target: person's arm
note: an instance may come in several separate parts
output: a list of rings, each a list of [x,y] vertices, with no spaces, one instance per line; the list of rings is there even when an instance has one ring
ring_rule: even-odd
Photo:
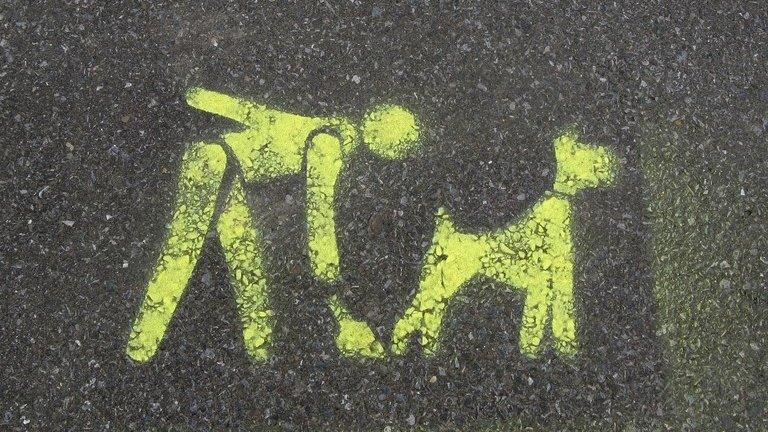
[[[258,122],[263,119],[258,115],[266,110],[266,107],[246,100],[202,88],[197,87],[189,90],[186,94],[186,101],[192,107],[210,113],[222,116],[248,126],[258,126]]]
[[[340,275],[339,266],[339,255],[335,227],[335,214],[334,201],[336,185],[343,163],[342,159],[341,142],[337,137],[324,133],[319,133],[313,137],[308,146],[306,158],[307,192],[306,202],[307,210],[308,249],[310,261],[314,274],[322,280],[329,282],[337,279]]]

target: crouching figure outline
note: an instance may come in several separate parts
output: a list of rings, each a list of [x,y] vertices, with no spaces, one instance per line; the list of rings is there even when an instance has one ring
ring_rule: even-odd
[[[309,117],[284,112],[245,100],[196,87],[187,93],[187,103],[192,107],[228,118],[246,127],[242,130],[224,134],[221,143],[198,142],[189,146],[183,156],[173,214],[161,253],[148,285],[139,313],[132,327],[126,351],[132,359],[144,363],[154,356],[197,263],[208,231],[214,230],[225,255],[242,327],[245,349],[256,359],[264,359],[269,355],[272,331],[272,314],[260,234],[245,193],[246,184],[306,172],[307,249],[313,273],[323,282],[333,282],[340,277],[334,211],[337,183],[346,163],[360,141],[377,156],[389,159],[401,159],[418,146],[419,131],[415,117],[401,106],[378,105],[364,116],[359,128],[346,119],[334,117]],[[344,355],[384,356],[384,349],[365,322],[355,320],[334,295],[329,301],[329,306],[339,325],[337,345]],[[229,190],[222,183],[228,164],[237,170]],[[226,193],[224,208],[217,215],[216,203],[220,193]]]
[[[437,353],[444,315],[454,296],[473,277],[484,276],[519,289],[525,293],[525,298],[521,328],[519,334],[519,347],[522,354],[533,358],[538,354],[547,323],[550,321],[555,350],[560,354],[571,355],[577,352],[576,324],[574,314],[573,284],[572,197],[580,190],[612,185],[618,169],[617,157],[605,148],[579,142],[576,133],[566,132],[553,141],[557,166],[553,189],[545,193],[526,213],[505,228],[487,233],[461,233],[455,226],[444,208],[438,210],[432,243],[424,261],[418,290],[410,305],[395,325],[391,349],[394,354],[404,354],[412,334],[420,332],[420,344],[426,356]]]

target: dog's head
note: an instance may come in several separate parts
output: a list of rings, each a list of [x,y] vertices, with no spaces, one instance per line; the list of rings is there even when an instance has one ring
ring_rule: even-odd
[[[554,140],[555,155],[557,164],[554,186],[555,191],[569,195],[573,195],[580,190],[590,188],[613,185],[619,167],[618,160],[612,151],[604,147],[579,142],[576,133],[566,132]]]

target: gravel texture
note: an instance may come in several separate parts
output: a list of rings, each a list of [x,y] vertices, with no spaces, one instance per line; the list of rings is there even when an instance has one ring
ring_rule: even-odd
[[[21,430],[264,430],[479,430],[764,430],[768,428],[766,233],[768,209],[768,6],[763,2],[469,2],[413,1],[393,3],[328,0],[316,2],[142,2],[35,2],[3,0],[0,9],[0,425]],[[313,279],[306,255],[303,176],[291,176],[249,189],[249,200],[262,210],[267,271],[274,287],[275,355],[265,363],[252,362],[245,350],[222,250],[211,238],[157,355],[147,365],[132,362],[124,349],[170,219],[181,158],[187,143],[214,138],[235,124],[186,106],[183,94],[194,85],[245,97],[293,112],[358,119],[376,103],[397,103],[417,114],[422,126],[423,151],[403,160],[386,160],[362,150],[351,159],[337,213],[342,281],[329,286]],[[366,320],[388,341],[394,322],[410,302],[434,228],[436,208],[444,205],[463,229],[478,231],[504,226],[530,207],[554,182],[553,138],[573,126],[585,141],[607,145],[620,156],[622,168],[615,188],[583,191],[575,200],[574,229],[579,357],[565,361],[549,349],[534,361],[520,355],[517,343],[523,297],[499,283],[478,279],[463,291],[449,315],[443,352],[427,360],[414,348],[405,357],[367,360],[340,358],[333,343],[335,324],[325,298],[337,293],[355,316]]]

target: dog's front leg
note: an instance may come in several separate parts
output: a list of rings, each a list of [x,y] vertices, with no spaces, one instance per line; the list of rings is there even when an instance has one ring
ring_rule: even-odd
[[[420,343],[425,354],[432,355],[437,351],[437,341],[447,303],[452,297],[457,288],[447,289],[440,280],[443,272],[439,270],[433,275],[427,276],[420,285],[419,291],[401,319],[396,323],[393,333],[392,353],[399,355],[404,353],[411,336],[414,332],[421,332]]]
[[[576,328],[574,313],[573,282],[573,271],[572,258],[570,255],[567,259],[563,260],[563,265],[555,269],[552,276],[552,332],[554,340],[555,348],[559,354],[574,355],[577,349]]]
[[[440,209],[437,215],[436,230],[422,270],[418,292],[403,316],[396,324],[393,332],[392,353],[397,354],[404,354],[411,335],[418,330],[421,334],[421,345],[426,355],[432,355],[437,352],[439,335],[446,310],[457,291],[470,279],[480,271],[482,258],[487,252],[487,239],[474,235],[457,232],[444,209]]]

